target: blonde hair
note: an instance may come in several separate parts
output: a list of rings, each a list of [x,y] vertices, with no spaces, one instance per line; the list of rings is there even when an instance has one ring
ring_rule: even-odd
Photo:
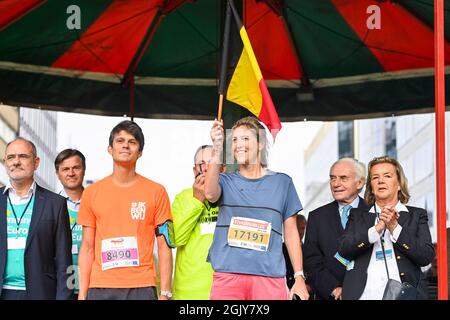
[[[398,192],[398,198],[402,204],[406,204],[409,200],[410,196],[408,188],[408,182],[402,167],[399,162],[395,159],[387,156],[380,157],[376,157],[371,160],[368,165],[368,174],[366,183],[365,198],[366,202],[371,206],[375,203],[375,196],[374,196],[371,184],[371,178],[372,180],[371,171],[372,167],[378,164],[387,163],[393,165],[395,168],[398,181],[399,181],[400,189]]]
[[[250,116],[238,120],[232,127],[232,131],[239,127],[243,126],[250,130],[252,130],[255,134],[258,144],[260,143],[264,145],[261,151],[260,156],[261,166],[265,168],[268,164],[268,149],[267,151],[268,145],[267,140],[266,131],[263,125],[258,121],[256,117]]]

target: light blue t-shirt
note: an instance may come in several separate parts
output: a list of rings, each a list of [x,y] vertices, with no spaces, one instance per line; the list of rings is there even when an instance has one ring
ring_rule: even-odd
[[[285,174],[268,171],[266,175],[257,179],[249,179],[242,176],[238,173],[220,174],[219,181],[222,191],[219,201],[219,213],[213,242],[208,255],[208,259],[215,271],[222,272],[248,274],[275,277],[285,277],[286,271],[284,256],[282,250],[282,233],[284,220],[296,214],[303,209],[291,178]],[[271,224],[270,241],[263,251],[229,245],[229,239],[230,223],[233,217],[249,218],[267,222]],[[258,235],[251,232],[247,233],[242,231],[236,232],[233,228],[230,233],[230,237],[235,237],[245,240],[259,240]]]

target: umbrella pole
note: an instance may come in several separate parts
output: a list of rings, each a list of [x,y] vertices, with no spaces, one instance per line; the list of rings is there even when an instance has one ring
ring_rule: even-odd
[[[435,24],[434,28],[435,42],[435,115],[436,137],[436,170],[437,212],[437,249],[438,289],[438,300],[448,300],[447,240],[446,219],[446,178],[445,147],[445,81],[444,40],[444,0],[435,0],[434,3]]]
[[[221,94],[220,93],[219,98],[218,114],[217,119],[219,121],[221,121],[222,116],[223,102],[223,94]]]

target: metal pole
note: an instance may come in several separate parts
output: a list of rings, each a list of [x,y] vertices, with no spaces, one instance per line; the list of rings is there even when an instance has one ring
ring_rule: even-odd
[[[446,213],[446,184],[445,139],[445,81],[444,40],[444,0],[434,0],[435,58],[435,116],[436,138],[436,172],[437,212],[437,253],[438,275],[438,300],[448,300],[448,271],[447,258]]]

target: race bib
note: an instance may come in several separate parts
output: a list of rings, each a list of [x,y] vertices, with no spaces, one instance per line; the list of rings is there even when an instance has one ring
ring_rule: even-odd
[[[200,224],[200,231],[201,235],[212,234],[214,234],[215,229],[216,225],[216,222],[207,223],[205,222]]]
[[[102,262],[102,271],[114,268],[127,267],[134,267],[139,266],[139,258],[137,242],[137,237],[119,237],[115,238],[106,239],[102,240],[101,256]]]
[[[267,251],[270,240],[271,232],[271,223],[267,222],[268,221],[254,219],[241,217],[232,217],[228,234],[228,245],[252,250],[263,251]]]

